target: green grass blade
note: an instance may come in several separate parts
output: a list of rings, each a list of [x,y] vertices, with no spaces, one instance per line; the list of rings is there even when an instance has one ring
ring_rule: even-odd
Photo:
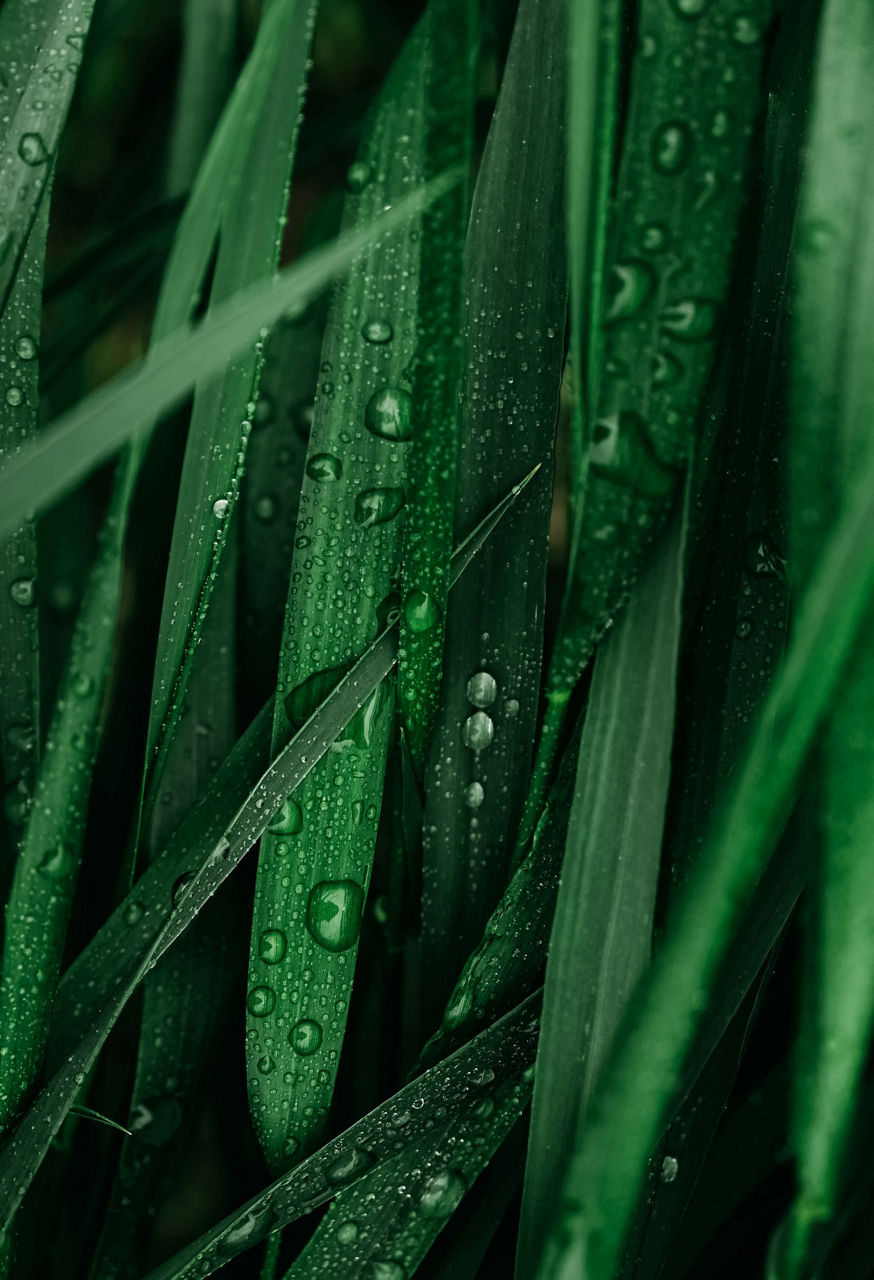
[[[407,227],[375,244],[356,262],[331,303],[322,352],[323,378],[316,401],[300,503],[275,705],[274,743],[305,718],[326,682],[331,685],[385,622],[397,584],[408,471],[410,408],[409,368],[415,352],[421,222],[414,218]],[[343,1040],[357,954],[358,930],[369,883],[394,700],[392,686],[379,688],[365,709],[282,810],[261,843],[249,969],[247,1056],[250,1104],[257,1133],[271,1167],[278,1169],[311,1150],[327,1116]],[[352,170],[344,226],[351,232],[370,223],[378,209],[395,204],[422,179],[421,89],[426,41],[421,27],[414,32],[386,84]],[[355,575],[337,570],[333,547],[357,567]]]
[[[183,46],[168,159],[167,190],[169,197],[186,192],[193,182],[211,134],[218,120],[231,82],[235,52],[237,20],[237,0],[186,0],[182,14]]]
[[[598,654],[583,729],[576,782],[549,950],[517,1259],[517,1276],[538,1275],[545,1227],[554,1214],[573,1150],[574,1136],[630,1000],[649,961],[674,727],[677,661],[680,632],[681,567],[685,541],[678,519],[651,561],[628,606]]]
[[[536,994],[472,1041],[445,1062],[415,1080],[276,1181],[187,1248],[149,1274],[148,1280],[181,1280],[213,1274],[232,1257],[260,1242],[270,1230],[283,1226],[339,1195],[338,1204],[356,1192],[355,1182],[382,1169],[390,1178],[406,1150],[416,1150],[431,1140],[436,1120],[441,1126],[471,1111],[489,1115],[495,1096],[502,1093],[529,1068],[535,1050],[538,1004]],[[346,1255],[354,1238],[340,1230],[340,1240]],[[356,1252],[363,1242],[354,1237]]]
[[[675,914],[672,929],[649,973],[596,1092],[565,1187],[560,1229],[551,1239],[548,1258],[557,1277],[578,1275],[582,1260],[593,1280],[605,1280],[612,1275],[651,1152],[674,1087],[677,1072],[712,984],[715,969],[787,815],[800,770],[863,621],[874,584],[874,563],[868,534],[874,514],[870,485],[874,467],[868,462],[833,534],[827,543],[801,607],[787,660],[753,733],[744,765]],[[636,1122],[632,1130],[625,1121],[632,1109]]]
[[[217,373],[225,363],[288,310],[303,305],[346,269],[366,246],[401,225],[458,180],[460,175],[450,172],[402,200],[368,226],[311,253],[271,281],[253,286],[216,308],[212,316],[189,330],[173,331],[156,343],[145,360],[91,395],[49,427],[35,444],[0,472],[0,536],[8,536],[29,513],[45,509],[121,447],[136,432],[181,403],[199,379]],[[171,257],[168,274],[174,269]]]
[[[801,584],[809,580],[819,545],[838,520],[860,467],[871,458],[874,387],[870,371],[874,242],[870,220],[874,142],[870,105],[874,88],[874,13],[869,5],[834,1],[825,5],[821,21],[801,204],[796,279],[792,413],[793,561]],[[846,1166],[874,1019],[874,917],[871,910],[871,851],[874,826],[874,777],[870,736],[874,689],[869,668],[874,611],[869,607],[849,662],[837,687],[816,761],[820,793],[819,842],[805,924],[806,963],[795,1121],[799,1193],[790,1220],[783,1275],[794,1277],[809,1274],[808,1256],[816,1237],[843,1208],[843,1191],[850,1172]],[[822,436],[821,422],[829,421],[828,448]]]
[[[146,747],[146,767],[159,782],[162,762],[154,759],[156,751],[167,746],[168,732],[179,712],[228,532],[234,517],[260,372],[262,340],[227,363],[220,377],[198,380],[188,434],[168,563]],[[248,134],[240,136],[231,158],[235,170],[232,195],[222,212],[219,245],[206,322],[224,302],[274,276],[298,133],[300,102],[305,91],[310,43],[316,8],[315,0],[277,0],[284,22],[273,31],[275,67],[282,66],[283,76],[273,75],[251,120]]]
[[[399,658],[399,699],[408,745],[417,774],[421,776],[434,723],[443,660],[443,631],[453,530],[457,433],[462,256],[469,206],[467,183],[457,185],[426,211],[422,234],[416,350],[412,368],[412,419],[414,431],[409,478],[409,509],[404,532],[403,589]],[[424,19],[428,54],[424,66],[424,172],[429,179],[451,167],[467,175],[470,168],[478,47],[478,7],[475,0],[430,0]]]
[[[452,985],[505,885],[509,870],[509,847],[519,819],[524,790],[506,784],[528,772],[538,711],[554,430],[557,413],[566,305],[566,268],[562,204],[564,192],[564,3],[541,0],[520,5],[501,88],[478,175],[465,250],[458,472],[455,515],[456,536],[466,532],[520,471],[539,461],[543,469],[503,531],[451,597],[447,619],[443,681],[431,759],[425,776],[426,806],[423,829],[422,996],[424,1031],[433,1032]],[[493,741],[464,742],[464,725],[475,724]],[[547,64],[549,79],[541,84],[537,72]]]
[[[0,164],[4,177],[0,193],[0,311],[8,307],[10,290],[40,205],[48,198],[53,164],[74,88],[93,9],[93,0],[57,0],[35,6],[23,0],[9,0],[0,16],[0,41],[5,65],[11,64],[9,74],[4,74],[2,96],[4,127],[0,144]]]

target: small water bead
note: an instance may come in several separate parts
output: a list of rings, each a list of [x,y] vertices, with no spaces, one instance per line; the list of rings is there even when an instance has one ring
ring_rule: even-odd
[[[364,898],[364,892],[361,885],[349,879],[333,881],[322,881],[311,889],[307,903],[306,922],[308,930],[316,942],[327,950],[333,952],[342,952],[353,946],[359,937]]]
[[[12,385],[7,389],[5,397],[7,404],[11,407],[18,407],[23,404],[25,397],[22,388],[16,385]]]
[[[20,607],[27,608],[34,604],[36,596],[36,581],[33,577],[16,579],[10,586],[10,596],[13,602]]]
[[[495,678],[486,671],[480,671],[470,678],[466,687],[466,695],[469,702],[479,708],[484,708],[493,704],[497,696],[498,688]]]
[[[322,1026],[313,1019],[301,1019],[292,1027],[288,1037],[290,1045],[299,1056],[309,1056],[317,1052],[321,1045],[323,1037]]]
[[[183,1118],[183,1108],[178,1099],[171,1097],[148,1097],[133,1108],[127,1126],[140,1142],[155,1147],[164,1145],[178,1130]]]
[[[647,225],[642,229],[640,236],[640,248],[649,253],[657,253],[666,249],[670,240],[669,230],[663,225],[655,222]]]
[[[346,180],[347,189],[353,194],[358,194],[365,189],[372,179],[373,174],[371,166],[367,162],[356,161],[347,169]]]
[[[653,357],[653,383],[655,387],[663,388],[675,385],[684,375],[685,369],[679,360],[669,352],[657,352]]]
[[[405,1272],[401,1264],[394,1261],[379,1260],[372,1263],[366,1280],[406,1280]]]
[[[341,459],[331,453],[321,453],[313,456],[307,461],[306,468],[307,475],[313,480],[325,483],[335,482],[340,479],[342,472],[342,464]]]
[[[214,501],[212,509],[214,514],[217,519],[221,520],[226,518],[230,511],[230,501],[225,498],[221,498]]]
[[[405,504],[405,494],[403,489],[386,487],[367,490],[357,495],[355,502],[354,517],[355,523],[361,527],[366,528],[389,522],[398,514]]]
[[[409,630],[415,634],[426,632],[436,625],[439,617],[439,609],[432,597],[418,587],[409,592],[404,603],[404,617]]]
[[[672,1156],[665,1156],[663,1160],[662,1167],[660,1173],[660,1180],[664,1183],[669,1184],[675,1181],[678,1175],[679,1167],[678,1160]]]
[[[475,781],[467,786],[464,795],[466,805],[470,808],[477,809],[483,804],[485,797],[484,789],[481,783]]]
[[[420,1196],[420,1208],[426,1216],[434,1218],[449,1217],[459,1205],[466,1191],[465,1183],[459,1174],[450,1170],[443,1170],[434,1175],[425,1183]]]
[[[358,1239],[359,1233],[359,1226],[354,1220],[350,1219],[339,1225],[336,1235],[339,1243],[345,1245],[353,1243]]]
[[[704,298],[686,298],[669,305],[661,312],[660,323],[663,329],[673,337],[684,342],[696,342],[710,339],[716,331],[719,314],[718,304],[712,300]]]
[[[19,142],[18,153],[21,159],[30,166],[38,166],[45,163],[50,156],[44,141],[40,134],[31,132],[23,134]]]
[[[361,332],[363,337],[368,343],[379,345],[388,343],[393,337],[393,326],[385,319],[374,319],[363,324]]]
[[[673,120],[665,123],[656,130],[652,140],[652,157],[655,168],[663,174],[671,176],[682,171],[689,162],[693,146],[692,134],[688,126],[682,121]]]
[[[745,639],[749,637],[753,629],[753,623],[751,619],[747,618],[740,618],[737,622],[735,628],[735,635],[740,639]]]
[[[732,41],[735,45],[741,48],[751,48],[756,46],[761,42],[763,34],[761,24],[754,15],[747,13],[738,13],[731,19],[730,33]]]
[[[688,19],[694,19],[700,17],[708,8],[711,0],[671,0],[672,6],[678,16]]]
[[[715,110],[710,117],[709,130],[711,137],[718,140],[725,138],[731,133],[732,120],[731,115],[727,110],[721,108]]]
[[[246,1004],[249,1012],[254,1018],[266,1017],[275,1009],[276,998],[274,990],[267,986],[260,985],[254,987],[249,991]]]
[[[18,338],[15,347],[16,353],[20,359],[27,361],[35,358],[38,350],[35,340],[30,335],[23,335]]]
[[[483,711],[477,711],[465,721],[462,731],[462,739],[465,746],[475,751],[481,751],[489,747],[493,741],[495,729],[492,719]]]
[[[272,965],[280,963],[285,957],[287,948],[286,935],[280,929],[269,929],[261,932],[259,940],[259,958],[267,964]]]
[[[263,523],[271,523],[276,517],[278,505],[277,499],[272,494],[264,494],[256,499],[253,509],[256,519]]]
[[[632,317],[639,311],[655,290],[657,276],[650,266],[643,262],[630,260],[615,264],[610,270],[607,281],[607,294],[608,300],[605,318],[605,323],[610,324],[617,323]]]
[[[142,905],[137,902],[131,902],[125,909],[122,917],[125,924],[131,927],[138,923],[143,917],[145,913]]]
[[[291,835],[298,834],[303,828],[303,815],[300,805],[290,797],[285,800],[273,819],[268,829],[270,834],[283,835]]]
[[[400,388],[388,387],[374,393],[369,399],[365,409],[365,425],[368,431],[378,438],[392,441],[403,442],[410,440],[413,434],[412,421],[412,398],[408,392]]]

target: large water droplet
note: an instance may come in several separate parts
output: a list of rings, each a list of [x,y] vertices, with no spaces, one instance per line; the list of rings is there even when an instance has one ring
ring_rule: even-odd
[[[264,1017],[269,1015],[275,1007],[276,999],[275,993],[271,987],[260,985],[250,989],[247,998],[247,1007],[252,1017]]]
[[[664,1157],[660,1174],[660,1180],[664,1183],[671,1183],[675,1181],[677,1177],[679,1169],[679,1164],[677,1159],[672,1156],[668,1155]]]
[[[404,615],[406,623],[410,631],[417,634],[430,630],[437,623],[439,616],[439,609],[433,598],[421,589],[417,588],[409,591],[404,604]]]
[[[339,667],[330,668],[315,672],[288,694],[284,701],[284,708],[291,724],[296,729],[302,727],[320,704],[346,674],[352,665],[351,660]]]
[[[653,357],[653,385],[662,388],[674,385],[682,378],[685,372],[684,367],[678,359],[670,353],[664,352],[657,352]]]
[[[372,434],[382,439],[401,442],[408,441],[412,436],[412,399],[409,393],[399,388],[388,387],[373,394],[368,401],[365,411],[365,425]]]
[[[125,924],[131,927],[138,923],[143,917],[145,913],[144,909],[140,903],[133,901],[124,909],[123,918]]]
[[[187,871],[178,877],[173,885],[171,893],[171,900],[174,907],[178,906],[190,887],[191,883],[195,877],[195,871]]]
[[[673,120],[665,123],[656,130],[652,140],[652,152],[653,164],[658,171],[667,175],[673,175],[683,170],[689,161],[693,145],[692,135],[687,125],[682,121]]]
[[[45,163],[49,159],[49,154],[43,139],[39,133],[24,133],[19,141],[18,154],[25,163],[31,166],[38,166]]]
[[[35,358],[37,354],[37,345],[34,339],[28,335],[22,335],[17,340],[15,349],[19,358],[26,361]]]
[[[709,339],[715,334],[718,318],[718,304],[712,300],[704,298],[686,298],[669,305],[661,313],[660,322],[663,329],[677,339],[682,341],[691,342]]]
[[[20,578],[12,582],[9,589],[11,598],[14,603],[22,607],[29,607],[34,604],[36,596],[36,583],[34,578]]]
[[[466,787],[464,795],[466,805],[473,809],[477,809],[483,804],[485,797],[484,788],[480,782],[474,781]]]
[[[308,900],[306,918],[307,928],[314,939],[327,950],[337,953],[346,950],[355,944],[359,935],[364,897],[363,887],[355,881],[347,880],[323,881],[312,887]]]
[[[361,331],[362,335],[367,342],[380,345],[390,342],[394,334],[392,326],[386,319],[372,319],[364,324]]]
[[[133,1108],[127,1126],[140,1142],[150,1146],[162,1146],[177,1132],[183,1117],[183,1108],[178,1099],[171,1097],[148,1097]]]
[[[323,1036],[322,1028],[319,1023],[311,1019],[301,1019],[294,1025],[289,1033],[289,1042],[294,1051],[301,1056],[310,1056],[320,1048]]]
[[[400,1263],[394,1261],[378,1260],[372,1263],[369,1271],[368,1280],[406,1280],[405,1272]]]
[[[239,1222],[226,1230],[216,1243],[216,1251],[226,1257],[231,1257],[260,1240],[270,1231],[276,1220],[275,1211],[269,1208],[261,1210],[251,1210]]]
[[[732,42],[740,48],[753,48],[761,42],[763,34],[761,24],[755,16],[749,13],[738,13],[731,19],[730,31]]]
[[[271,965],[280,963],[285,958],[287,947],[286,935],[280,929],[269,929],[261,932],[259,940],[259,956],[262,961]]]
[[[224,498],[219,498],[213,504],[213,513],[217,519],[221,520],[226,518],[230,511],[230,503],[228,499]]]
[[[306,472],[311,479],[321,482],[334,482],[340,479],[342,471],[342,461],[334,455],[329,453],[321,453],[313,456],[307,461]]]
[[[654,291],[656,283],[656,275],[650,266],[643,262],[630,260],[615,264],[610,271],[607,282],[607,293],[608,301],[605,319],[606,324],[616,323],[629,318],[638,312]]]
[[[23,825],[27,818],[30,809],[31,799],[30,792],[24,778],[20,778],[9,786],[4,795],[4,809],[7,819],[15,826]]]
[[[420,1208],[426,1216],[439,1218],[450,1216],[461,1202],[466,1190],[466,1186],[460,1175],[452,1170],[444,1170],[434,1174],[425,1184],[420,1195]]]
[[[786,581],[788,577],[786,560],[780,554],[768,537],[762,533],[753,533],[747,538],[745,559],[748,573],[756,577],[771,576]]]
[[[301,808],[294,799],[289,797],[283,803],[272,820],[268,829],[271,834],[282,835],[291,835],[298,834],[303,828],[303,816]]]
[[[591,467],[615,482],[655,496],[669,496],[673,491],[676,480],[675,474],[659,464],[652,452],[646,434],[645,422],[634,410],[625,410],[601,419],[595,423],[590,450]]]
[[[16,385],[12,385],[7,389],[5,397],[7,404],[11,407],[18,407],[23,403],[25,398],[24,393],[21,387]]]
[[[356,524],[365,528],[388,522],[395,517],[404,505],[405,497],[403,489],[386,487],[367,490],[356,496],[354,516]]]
[[[347,189],[354,194],[358,194],[368,185],[372,178],[372,168],[367,162],[356,161],[347,169],[346,181]]]
[[[468,701],[477,707],[483,708],[493,704],[497,696],[498,687],[495,678],[487,672],[481,670],[470,678],[466,687],[466,694]]]
[[[333,1185],[342,1184],[359,1175],[372,1166],[376,1160],[373,1154],[358,1147],[353,1147],[337,1158],[325,1171],[326,1180]]]
[[[462,738],[465,745],[475,751],[480,751],[489,747],[494,739],[494,724],[490,717],[483,711],[477,711],[465,721],[462,731]]]
[[[68,848],[60,843],[56,848],[45,853],[39,864],[39,873],[51,879],[60,879],[68,876],[73,867],[73,858]]]
[[[354,1220],[350,1219],[339,1225],[336,1233],[338,1242],[342,1244],[350,1244],[356,1241],[359,1235],[359,1226]]]

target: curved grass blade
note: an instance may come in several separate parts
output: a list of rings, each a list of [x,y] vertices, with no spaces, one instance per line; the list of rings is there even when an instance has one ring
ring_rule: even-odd
[[[563,709],[598,640],[627,598],[650,544],[671,511],[692,446],[697,415],[710,368],[732,266],[734,245],[749,166],[749,139],[759,106],[762,56],[771,0],[759,0],[740,15],[716,5],[695,7],[694,12],[656,0],[642,0],[638,20],[641,38],[634,59],[618,186],[614,200],[600,343],[604,362],[594,394],[583,490],[576,501],[570,574],[547,685],[548,707],[524,837],[539,799],[564,716]]]
[[[870,487],[874,466],[869,461],[824,551],[799,613],[793,644],[751,739],[744,766],[676,910],[672,930],[650,970],[605,1070],[583,1127],[565,1187],[561,1221],[548,1246],[544,1271],[557,1277],[578,1275],[582,1260],[593,1280],[607,1280],[613,1273],[645,1171],[676,1082],[677,1073],[706,1001],[716,968],[787,815],[800,770],[863,621],[874,584],[874,561],[867,532],[874,514]],[[626,1119],[632,1108],[637,1122],[630,1128]]]
[[[873,456],[874,386],[870,370],[874,249],[872,229],[874,136],[869,106],[874,88],[874,13],[868,5],[832,0],[824,6],[820,27],[800,215],[794,324],[795,355],[792,373],[792,555],[800,583],[810,580],[818,546],[837,523],[859,469]],[[790,1217],[782,1273],[788,1278],[810,1274],[817,1238],[843,1210],[843,1188],[848,1184],[852,1126],[858,1114],[874,1016],[874,914],[871,907],[872,839],[874,832],[874,756],[870,741],[874,686],[869,668],[874,629],[874,608],[870,605],[835,693],[816,762],[820,799],[820,839],[805,923],[806,964],[794,1126],[797,1146],[798,1195]],[[830,423],[827,447],[820,426]]]
[[[186,0],[182,13],[183,44],[169,152],[166,188],[171,198],[188,190],[193,182],[231,84],[236,40],[237,0]]]
[[[442,1064],[425,1073],[276,1181],[180,1253],[149,1273],[148,1280],[187,1280],[194,1276],[208,1276],[238,1254],[260,1242],[266,1234],[310,1212],[342,1192],[344,1200],[367,1171],[370,1177],[378,1171],[392,1172],[407,1153],[431,1142],[436,1122],[442,1127],[464,1114],[480,1112],[481,1121],[492,1111],[495,1097],[505,1091],[529,1069],[535,1049],[539,995],[534,995],[498,1022],[482,1031],[475,1039]],[[347,1254],[352,1243],[355,1251],[374,1242],[361,1240],[349,1230],[339,1233]]]
[[[557,413],[566,305],[565,237],[562,216],[564,185],[565,4],[546,0],[520,5],[501,88],[478,176],[465,250],[458,472],[455,514],[456,536],[466,532],[520,471],[538,460],[543,469],[518,506],[513,519],[453,593],[447,615],[443,681],[432,753],[426,774],[426,809],[423,827],[422,998],[425,1029],[430,1032],[443,1011],[453,980],[476,942],[508,879],[510,843],[518,825],[524,788],[515,781],[527,775],[538,712],[554,429]]]
[[[0,17],[0,46],[9,69],[2,77],[3,132],[0,144],[0,170],[4,176],[0,188],[0,311],[5,311],[10,303],[9,294],[40,206],[48,198],[53,164],[75,84],[93,8],[93,0],[56,0],[36,6],[23,0],[8,0]]]
[[[274,745],[307,719],[312,705],[347,667],[394,609],[407,483],[411,401],[409,375],[416,339],[421,221],[417,220],[366,250],[336,293],[328,316],[321,366],[325,375],[316,400],[300,502],[275,706]],[[256,1130],[270,1166],[277,1170],[311,1149],[326,1119],[343,1041],[361,918],[370,878],[394,699],[391,685],[383,685],[274,819],[261,845],[253,917],[247,1005],[247,1056],[250,1106]],[[377,210],[394,204],[422,180],[421,98],[426,36],[418,27],[390,75],[349,178],[345,228],[368,226]]]
[[[412,367],[412,419],[414,434],[409,477],[409,510],[405,528],[403,564],[403,606],[400,629],[399,678],[400,707],[410,753],[417,775],[421,776],[435,718],[443,660],[443,622],[448,592],[448,570],[452,545],[456,463],[462,256],[469,205],[467,185],[464,181],[433,203],[425,214],[422,232],[416,349]],[[471,166],[476,73],[478,62],[478,6],[475,0],[430,0],[423,22],[428,53],[424,66],[424,173],[429,179],[451,167],[467,177]]]
[[[0,472],[0,537],[8,536],[26,516],[49,506],[147,424],[180,404],[198,380],[213,374],[283,314],[306,303],[347,267],[366,246],[404,223],[461,178],[456,172],[440,176],[384,213],[370,225],[314,251],[270,281],[251,286],[217,308],[209,318],[187,330],[172,331],[156,343],[143,362],[95,392],[42,433],[40,440]]]
[[[545,995],[517,1257],[517,1276],[538,1275],[545,1228],[554,1214],[573,1150],[574,1136],[635,988],[649,963],[674,726],[684,533],[677,519],[639,583],[625,612],[597,655],[580,748],[579,763],[546,970]]]

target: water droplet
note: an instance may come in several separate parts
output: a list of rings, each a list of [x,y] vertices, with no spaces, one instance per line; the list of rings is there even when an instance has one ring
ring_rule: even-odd
[[[497,696],[498,687],[495,678],[487,672],[481,671],[470,678],[466,687],[466,694],[468,701],[477,707],[483,708],[493,704]]]
[[[754,533],[748,537],[746,547],[746,563],[747,571],[753,576],[773,576],[785,581],[787,580],[787,566],[785,558],[781,556],[766,534]]]
[[[25,397],[22,388],[16,385],[12,385],[7,389],[5,397],[7,404],[11,407],[19,407],[24,401]]]
[[[673,491],[676,480],[674,473],[660,465],[652,453],[646,434],[646,426],[641,416],[632,410],[626,410],[598,420],[593,428],[590,458],[592,468],[618,484],[625,485],[655,496],[669,496]]]
[[[276,497],[270,494],[265,494],[258,497],[254,503],[253,510],[256,519],[263,523],[270,523],[276,518],[278,503]]]
[[[660,322],[663,329],[679,340],[687,342],[706,340],[714,335],[718,319],[718,304],[710,299],[702,298],[686,298],[669,305],[661,313]]]
[[[466,805],[473,809],[477,809],[483,804],[485,797],[484,788],[480,782],[476,781],[467,786],[464,795]]]
[[[160,1146],[167,1142],[177,1131],[183,1119],[183,1108],[178,1099],[170,1097],[150,1097],[136,1105],[131,1112],[127,1127],[142,1143],[152,1146]]]
[[[684,375],[685,369],[681,362],[669,352],[657,352],[653,357],[653,386],[658,387],[667,387],[675,385]]]
[[[738,13],[732,18],[730,31],[732,42],[740,48],[749,48],[754,47],[762,41],[762,27],[756,17],[748,13]]]
[[[614,265],[610,270],[607,281],[607,295],[608,299],[605,323],[609,324],[616,323],[629,318],[638,312],[654,291],[656,283],[655,273],[649,265],[643,262],[629,260]]]
[[[409,393],[399,388],[388,387],[374,393],[370,398],[365,409],[365,426],[375,436],[382,439],[402,442],[410,440],[413,434],[412,421],[412,399]]]
[[[835,227],[825,219],[809,219],[802,222],[799,231],[799,247],[802,251],[816,255],[829,249],[836,237]]]
[[[350,1219],[339,1225],[336,1233],[338,1242],[342,1244],[350,1244],[357,1240],[359,1233],[359,1226],[354,1220]]]
[[[26,133],[21,136],[18,148],[18,154],[25,163],[32,166],[37,166],[45,163],[50,157],[41,135],[37,133]]]
[[[678,1174],[679,1168],[678,1160],[674,1157],[669,1155],[664,1157],[660,1174],[660,1180],[664,1183],[670,1183],[674,1182]]]
[[[26,361],[35,358],[37,354],[37,344],[31,336],[27,335],[22,335],[17,340],[15,349],[19,358]]]
[[[247,998],[247,1007],[252,1017],[264,1017],[269,1015],[275,1007],[276,999],[274,990],[267,986],[259,985],[250,989]]]
[[[288,1037],[290,1045],[299,1056],[309,1056],[315,1053],[321,1046],[323,1035],[321,1024],[311,1019],[301,1019],[292,1027]]]
[[[353,194],[359,194],[368,185],[372,178],[372,170],[370,165],[365,162],[356,161],[347,169],[346,181],[347,189]]]
[[[353,1147],[339,1157],[325,1170],[325,1177],[328,1182],[334,1185],[344,1183],[364,1172],[374,1164],[375,1158],[371,1153],[357,1147]]]
[[[710,0],[671,0],[672,6],[677,14],[683,18],[692,19],[700,17],[709,6]]]
[[[257,1066],[260,1073],[266,1075],[273,1071],[276,1065],[274,1058],[268,1054],[258,1060]]]
[[[753,623],[751,619],[747,618],[739,618],[735,627],[735,634],[740,639],[745,639],[749,637],[753,629]]]
[[[192,882],[195,877],[195,871],[188,871],[179,876],[172,887],[171,900],[174,907],[178,906],[182,899],[188,891]]]
[[[640,246],[645,252],[652,253],[660,252],[666,249],[670,240],[668,229],[662,224],[654,222],[644,227],[640,236]]]
[[[405,502],[405,495],[402,488],[387,488],[369,489],[356,496],[354,516],[355,523],[366,528],[387,522],[394,518],[403,507]]]
[[[139,903],[134,901],[128,904],[123,913],[123,919],[125,924],[129,926],[133,926],[139,922],[144,916],[144,909]]]
[[[10,595],[13,602],[22,607],[29,607],[34,604],[36,596],[36,584],[34,578],[21,578],[14,581],[10,586]]]
[[[355,944],[359,935],[364,897],[363,886],[349,879],[334,881],[322,881],[311,889],[307,905],[306,920],[308,930],[314,939],[327,950],[337,953],[346,950]]]
[[[36,737],[34,727],[26,723],[11,725],[8,732],[8,740],[10,745],[14,750],[24,754],[30,754],[34,749]]]
[[[370,1268],[368,1280],[406,1280],[404,1269],[399,1263],[392,1261],[379,1260],[373,1262]]]
[[[430,630],[438,622],[439,610],[434,599],[421,589],[416,588],[409,592],[404,603],[404,615],[406,623],[410,631],[417,634]]]
[[[261,1239],[270,1231],[276,1220],[275,1212],[269,1208],[261,1210],[251,1210],[238,1222],[225,1231],[216,1244],[216,1251],[225,1256],[232,1256]]]
[[[286,955],[287,943],[285,934],[280,929],[269,929],[262,932],[259,939],[259,956],[262,961],[271,965],[280,963]]]
[[[480,751],[489,747],[494,739],[494,724],[490,717],[483,711],[477,711],[465,721],[462,731],[462,740],[466,746],[475,751]]]
[[[520,704],[518,700],[513,698],[505,699],[504,706],[505,715],[511,718],[518,716],[520,709]]]
[[[213,504],[213,512],[216,518],[221,520],[227,517],[231,505],[228,499],[224,498],[219,498]]]
[[[420,1195],[420,1208],[427,1217],[449,1217],[460,1203],[466,1191],[465,1183],[458,1173],[448,1170],[444,1170],[434,1174],[425,1184]]]
[[[311,456],[306,465],[306,472],[311,479],[321,482],[334,482],[340,479],[342,472],[342,462],[337,456],[327,453],[322,453]]]
[[[303,816],[301,808],[293,798],[289,797],[283,803],[270,824],[269,833],[279,835],[291,835],[298,834],[303,828]]]
[[[56,848],[45,853],[40,861],[38,869],[40,873],[50,879],[60,879],[66,877],[72,871],[74,863],[73,858],[68,848],[61,843]]]
[[[728,111],[720,108],[714,111],[710,118],[710,124],[709,128],[710,136],[715,139],[722,139],[728,136],[731,130],[731,117]]]
[[[302,727],[324,699],[335,687],[345,675],[352,665],[351,661],[336,668],[330,668],[315,672],[288,694],[283,705],[290,722],[295,729]]]
[[[94,689],[94,681],[86,672],[76,672],[72,678],[72,686],[74,694],[83,699],[89,697]]]
[[[674,175],[684,169],[690,159],[693,143],[691,132],[685,122],[674,120],[665,123],[658,128],[652,139],[652,152],[653,164],[658,171],[667,175]]]
[[[392,326],[386,319],[373,319],[364,324],[361,331],[362,335],[367,342],[380,345],[390,342],[394,334]]]
[[[9,822],[16,826],[23,825],[27,818],[31,802],[31,796],[24,778],[21,778],[9,786],[4,795],[4,810]]]

